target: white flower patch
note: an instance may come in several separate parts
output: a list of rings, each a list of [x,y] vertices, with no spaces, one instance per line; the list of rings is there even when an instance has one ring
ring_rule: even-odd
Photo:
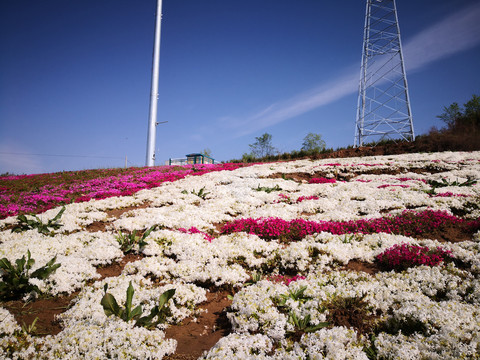
[[[368,360],[368,358],[363,350],[363,344],[358,338],[358,334],[353,330],[342,327],[334,327],[331,329],[322,329],[313,333],[308,333],[303,335],[300,342],[300,346],[305,349],[303,355],[307,356],[311,359],[329,359],[333,360],[348,359]]]
[[[102,324],[79,321],[71,324],[55,336],[49,336],[38,341],[42,344],[41,351],[37,354],[36,359],[116,359],[160,359],[167,355],[174,353],[176,348],[176,339],[166,339],[163,330],[150,330],[140,327],[135,327],[132,322],[127,323],[122,320],[112,317],[105,320]]]
[[[396,335],[391,335],[384,333],[380,333],[375,344],[380,355],[396,358],[417,359],[420,355],[430,359],[442,359],[475,358],[480,348],[480,320],[478,308],[467,304],[463,304],[452,301],[448,301],[440,303],[433,302],[423,298],[424,301],[410,302],[402,305],[393,315],[397,321],[407,321],[404,319],[413,319],[422,323],[425,327],[424,333],[415,333],[408,337],[400,333]]]
[[[135,275],[123,275],[113,278],[108,278],[100,282],[97,282],[90,287],[85,287],[75,300],[76,302],[72,308],[58,317],[67,328],[69,324],[81,321],[86,321],[101,326],[107,317],[101,305],[101,300],[104,295],[103,286],[108,283],[108,292],[114,296],[118,304],[122,307],[125,302],[126,296],[126,291],[131,281],[134,289],[134,294],[132,304],[133,307],[142,304],[143,311],[144,315],[149,314],[152,308],[158,304],[158,300],[162,293],[173,288],[176,290],[173,300],[169,301],[168,305],[172,315],[166,319],[168,323],[176,323],[191,315],[196,305],[206,300],[206,290],[191,284],[175,283],[162,286],[154,286],[151,281],[137,274]],[[158,325],[162,328],[166,325]]]
[[[271,340],[267,336],[260,334],[253,335],[245,334],[238,334],[234,333],[220,339],[215,346],[203,355],[200,359],[236,359],[240,360],[249,359],[271,359],[266,354],[271,351],[273,345]]]
[[[336,261],[340,263],[345,264],[354,259],[371,263],[374,261],[376,255],[397,243],[411,242],[415,239],[399,235],[394,235],[383,233],[363,235],[364,234],[354,234],[334,235],[324,232],[313,236],[310,240],[317,250],[330,255]]]
[[[62,265],[45,280],[42,281],[37,284],[41,290],[55,296],[61,294],[69,294],[81,288],[85,284],[87,280],[97,279],[100,278],[100,274],[98,274],[94,266],[81,257],[71,256],[67,257],[63,256],[59,256],[56,261]],[[37,279],[31,279],[30,282],[31,282]],[[44,286],[40,286],[43,282]]]
[[[1,338],[6,335],[10,335],[12,334],[16,331],[20,330],[20,328],[16,321],[14,317],[8,310],[1,307],[0,308],[0,338]]]
[[[330,300],[335,297],[360,297],[365,296],[366,301],[370,302],[370,299],[374,297],[374,292],[377,291],[378,283],[375,279],[365,273],[338,271],[334,271],[324,274],[307,275],[306,281],[308,285],[305,294],[313,298],[319,303]],[[303,281],[297,281],[300,285]]]
[[[35,230],[30,230],[22,233],[12,233],[10,240],[0,244],[0,254],[8,259],[12,263],[23,256],[27,257],[27,251],[31,252],[31,258],[35,260],[30,273],[43,266],[56,256],[56,262],[61,266],[45,280],[31,279],[33,283],[39,287],[41,291],[54,295],[69,293],[81,288],[84,283],[88,280],[96,279],[100,277],[96,270],[95,265],[105,265],[122,258],[123,254],[120,250],[117,242],[111,233],[97,233],[79,232],[68,235],[58,235],[54,237],[40,234]],[[22,242],[22,238],[29,240]]]
[[[137,261],[128,263],[125,266],[122,273],[126,275],[132,275],[137,274],[143,276],[153,275],[157,279],[161,281],[166,281],[171,279],[170,269],[174,268],[176,264],[174,260],[168,258],[157,256],[150,256]]]
[[[299,242],[291,242],[288,246],[279,249],[277,253],[280,258],[280,266],[286,269],[292,269],[300,271],[305,271],[312,260],[310,256],[310,249],[311,247],[309,243],[304,241]]]
[[[253,251],[244,250],[240,247],[236,248],[235,245],[247,245],[247,241],[241,241],[242,235],[234,234],[215,239],[210,243],[204,239],[203,234],[187,234],[163,230],[158,232],[152,232],[153,241],[158,243],[145,250],[150,253],[154,253],[159,256],[148,257],[127,265],[124,272],[129,273],[138,273],[144,275],[151,274],[160,279],[169,279],[173,278],[185,282],[211,283],[220,286],[226,284],[239,285],[249,278],[247,271],[233,261],[240,257],[247,259],[253,266],[261,264],[267,260],[256,258]],[[260,245],[259,250],[264,252],[273,251],[273,246],[257,238]],[[229,239],[241,239],[233,244]],[[161,257],[162,252],[171,258]],[[161,242],[169,244],[165,246],[157,244]]]
[[[421,297],[424,296],[441,301],[449,299],[452,300],[469,302],[478,305],[478,297],[473,291],[480,286],[478,280],[466,271],[458,270],[452,264],[447,267],[435,267],[421,266],[410,268],[403,272],[398,274],[390,273],[377,275],[377,279],[386,287],[392,289],[391,294],[384,294],[387,298],[383,299],[388,301],[390,306],[395,303],[400,303],[401,301],[410,300],[403,297],[403,294],[417,294]],[[378,292],[375,297],[380,298],[380,292]]]
[[[449,249],[453,251],[455,257],[463,261],[471,266],[471,271],[476,274],[480,274],[480,238],[479,233],[475,234],[472,241],[466,241],[454,244],[449,244]]]
[[[243,233],[232,233],[234,234],[225,235],[213,240],[212,241],[213,246],[222,250],[222,254],[227,260],[243,260],[250,268],[258,268],[274,258],[279,247],[278,243],[274,241],[266,241],[255,235]]]
[[[279,312],[272,299],[287,291],[287,286],[280,284],[275,284],[268,281],[261,281],[253,285],[245,287],[235,295],[231,307],[232,311],[226,314],[232,324],[234,330],[241,333],[260,331],[277,341],[284,338],[287,328],[287,319],[286,315]]]
[[[165,255],[170,256],[174,256],[176,263],[169,268],[169,272],[173,277],[181,279],[186,282],[213,282],[216,286],[220,286],[224,284],[237,284],[241,283],[250,277],[243,268],[237,264],[228,264],[228,253],[225,253],[221,247],[215,246],[215,240],[210,243],[204,239],[203,234],[180,234],[176,238],[174,243],[165,251]]]

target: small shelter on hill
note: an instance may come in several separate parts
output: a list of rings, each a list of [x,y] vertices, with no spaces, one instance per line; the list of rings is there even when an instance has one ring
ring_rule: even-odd
[[[214,159],[210,157],[200,153],[192,153],[194,154],[190,154],[186,155],[187,159],[187,164],[212,164],[214,163]]]
[[[190,164],[188,165],[199,164],[214,164],[215,160],[212,158],[206,155],[199,153],[191,153],[193,154],[188,154],[187,153],[186,158],[178,158],[174,159],[170,158],[168,161],[168,165],[183,165]]]

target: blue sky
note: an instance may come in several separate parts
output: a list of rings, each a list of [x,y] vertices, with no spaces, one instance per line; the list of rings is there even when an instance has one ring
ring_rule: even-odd
[[[283,152],[300,149],[304,136],[310,132],[321,133],[329,148],[353,145],[365,10],[365,0],[333,1],[305,0],[163,0],[158,113],[158,121],[169,121],[157,127],[156,164],[161,165],[165,160],[209,148],[217,161],[241,158],[256,138],[266,132],[272,135],[273,145]],[[151,0],[0,0],[0,173],[36,173],[124,166],[126,156],[129,166],[143,166],[145,162],[156,2]],[[416,134],[426,133],[432,126],[443,126],[437,117],[445,106],[455,102],[463,104],[480,91],[480,2],[476,0],[397,0],[397,5],[415,130]]]

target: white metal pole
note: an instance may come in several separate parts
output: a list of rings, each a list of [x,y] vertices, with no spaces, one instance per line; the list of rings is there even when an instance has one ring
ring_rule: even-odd
[[[158,89],[159,66],[160,54],[161,23],[162,15],[162,0],[157,0],[156,24],[155,29],[155,34],[153,58],[152,73],[150,104],[150,109],[147,144],[146,166],[154,166],[155,162],[155,147],[156,137],[157,115]]]

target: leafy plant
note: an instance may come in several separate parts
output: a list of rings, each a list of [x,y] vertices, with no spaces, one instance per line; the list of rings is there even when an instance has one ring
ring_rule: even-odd
[[[141,249],[148,245],[148,244],[145,240],[148,236],[156,227],[156,225],[154,225],[144,232],[142,236],[138,236],[135,229],[132,233],[127,233],[119,232],[116,238],[120,245],[121,249],[124,253],[130,253],[133,249],[136,244],[138,244],[140,249]]]
[[[197,191],[193,190],[190,193],[199,197],[204,200],[206,200],[208,194],[209,196],[210,192],[206,192],[205,189],[205,187],[202,187],[201,189]],[[188,194],[188,191],[183,189],[182,194]]]
[[[250,281],[245,283],[245,286],[252,285],[260,281],[262,278],[263,277],[261,272],[260,272],[254,271],[251,276],[251,280]]]
[[[356,234],[351,234],[349,237],[346,233],[341,241],[345,244],[349,244],[353,242],[352,241],[355,239]]]
[[[263,191],[269,193],[273,192],[274,191],[282,191],[282,187],[281,189],[278,184],[274,186],[276,187],[260,187],[260,185],[257,186],[259,187],[252,189],[258,191]]]
[[[289,294],[281,294],[277,297],[273,299],[276,304],[281,307],[286,305],[287,301],[290,299],[302,303],[306,301],[311,299],[311,297],[305,295],[304,293],[307,288],[307,286],[303,286],[296,290],[294,290],[290,289],[288,293]]]
[[[205,189],[205,187],[203,187],[197,192],[196,193],[193,189],[191,193],[198,196],[199,197],[204,200],[205,200],[208,194],[210,194],[210,192],[206,192]]]
[[[376,339],[375,335],[371,334],[369,338],[370,338],[370,344],[372,345],[366,346],[368,345],[364,345],[363,350],[369,360],[376,360],[378,357],[378,350],[376,347],[375,343]]]
[[[34,219],[30,219],[25,215],[17,215],[17,224],[15,224],[11,231],[16,233],[26,231],[26,230],[37,229],[39,233],[46,235],[51,234],[54,230],[58,230],[63,225],[58,222],[62,215],[65,210],[65,206],[64,205],[57,215],[53,218],[48,220],[49,221],[45,224],[35,215],[31,215]]]
[[[171,315],[170,310],[167,305],[168,301],[174,296],[176,289],[170,289],[164,292],[159,298],[159,302],[151,311],[149,315],[142,317],[142,306],[140,305],[132,309],[132,302],[134,293],[134,289],[130,281],[126,294],[127,295],[124,307],[119,306],[114,296],[107,292],[108,284],[105,284],[104,289],[104,295],[101,301],[102,306],[106,315],[109,316],[114,315],[127,322],[135,319],[135,326],[141,326],[149,329],[153,329],[159,324],[165,322],[167,317]]]
[[[37,322],[39,318],[37,317],[35,317],[34,321],[29,325],[27,326],[24,322],[23,324],[21,328],[21,329],[25,336],[26,335],[32,335],[37,331],[36,322]]]
[[[55,264],[56,256],[44,265],[30,274],[28,273],[36,261],[30,257],[32,256],[29,250],[27,252],[27,258],[23,257],[19,259],[15,260],[15,266],[6,258],[2,258],[0,261],[0,270],[2,270],[2,281],[0,284],[0,299],[4,300],[8,300],[20,298],[23,295],[32,292],[42,293],[36,285],[31,284],[29,281],[30,278],[36,278],[42,280],[44,280],[50,276],[62,264]]]
[[[425,191],[427,194],[434,195],[435,193],[436,188],[448,187],[451,186],[464,187],[471,186],[475,185],[478,182],[472,178],[468,177],[466,181],[462,182],[459,182],[458,180],[450,182],[443,178],[439,181],[435,180],[429,180],[428,179],[427,184],[431,186],[431,189]]]
[[[290,310],[288,318],[288,322],[294,325],[296,329],[296,331],[300,331],[308,333],[313,332],[330,325],[329,322],[320,322],[320,323],[316,325],[312,325],[311,322],[311,318],[310,314],[308,314],[304,317],[302,318],[298,318],[296,314],[293,310]]]

